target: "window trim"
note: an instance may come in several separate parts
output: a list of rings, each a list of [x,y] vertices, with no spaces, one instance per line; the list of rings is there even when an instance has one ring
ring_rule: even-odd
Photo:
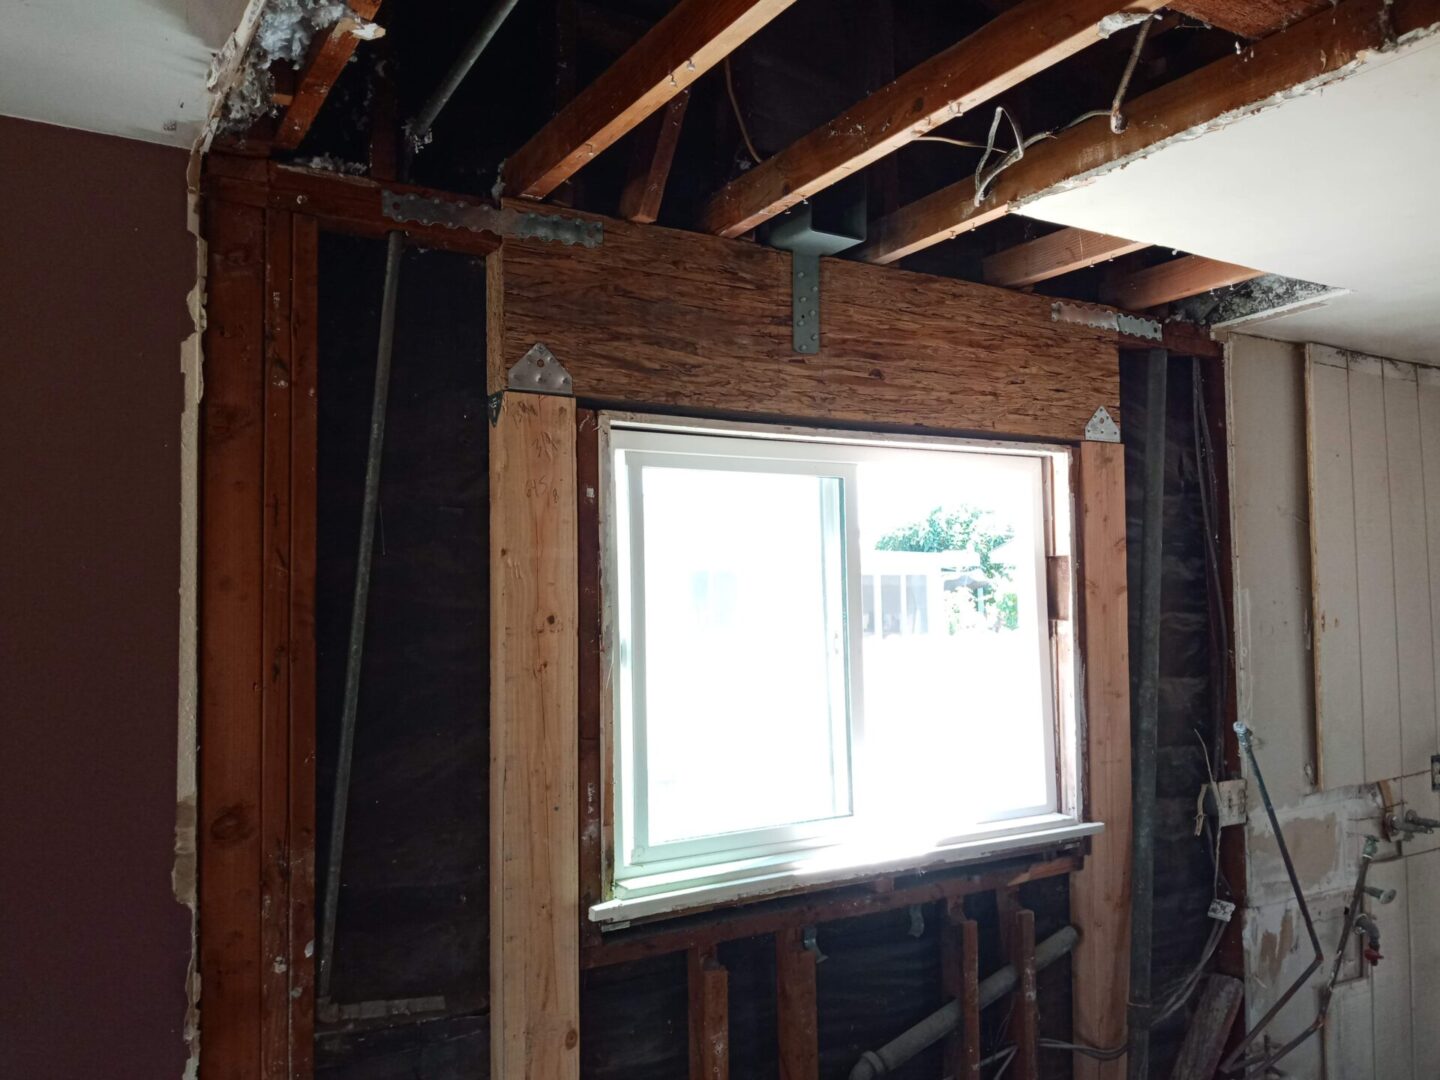
[[[1057,602],[1046,560],[1056,557],[1074,560],[1076,519],[1072,476],[1076,448],[1064,444],[943,436],[920,436],[672,417],[621,411],[598,412],[601,585],[601,794],[606,822],[600,901],[590,907],[589,919],[604,924],[732,900],[743,900],[886,873],[952,865],[1068,843],[1103,830],[1103,824],[1083,821],[1081,790],[1083,746],[1082,689],[1074,620],[1077,574],[1069,572],[1059,584],[1067,594]],[[767,846],[748,845],[742,858],[716,864],[714,855],[730,848],[724,844],[685,853],[665,864],[619,873],[625,836],[620,784],[627,747],[619,736],[620,658],[618,654],[620,605],[607,599],[620,596],[617,560],[614,451],[617,431],[624,450],[668,454],[645,436],[690,436],[710,442],[779,443],[767,450],[774,458],[817,466],[816,475],[836,475],[839,468],[855,469],[870,449],[889,460],[898,449],[1040,460],[1038,587],[1051,609],[1040,639],[1047,692],[1046,752],[1053,766],[1047,777],[1048,807],[1013,811],[962,834],[909,853],[877,856],[847,844],[847,818],[825,819],[826,830],[782,826]],[[860,651],[863,635],[856,629],[848,644],[856,723],[863,725]],[[852,818],[861,796],[856,780],[857,764],[851,749]],[[846,590],[858,591],[860,574],[846,575]],[[847,533],[853,529],[858,553],[858,521],[847,514]],[[847,598],[852,611],[861,611],[858,593]],[[751,469],[765,461],[738,454]],[[1056,606],[1067,613],[1057,623]]]

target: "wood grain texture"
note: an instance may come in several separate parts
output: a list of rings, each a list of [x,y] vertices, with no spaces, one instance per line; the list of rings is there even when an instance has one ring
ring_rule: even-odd
[[[1310,345],[1307,350],[1306,391],[1312,597],[1314,648],[1315,717],[1320,787],[1333,788],[1363,783],[1365,775],[1360,666],[1360,632],[1350,427],[1348,366],[1343,352]]]
[[[618,216],[633,223],[653,223],[658,217],[690,97],[688,89],[676,97],[646,123],[637,134],[628,176],[620,198]]]
[[[1145,243],[1076,228],[1064,228],[997,252],[982,261],[982,274],[986,282],[1000,287],[1015,288],[1030,285],[1116,258],[1150,246]]]
[[[963,899],[947,900],[941,938],[942,956],[942,988],[946,996],[960,1001],[961,1023],[946,1037],[945,1052],[946,1074],[958,1080],[980,1080],[980,1027],[978,957],[978,925],[966,917]]]
[[[297,80],[293,95],[281,120],[274,142],[276,148],[292,150],[298,147],[310,129],[334,84],[349,61],[361,39],[356,33],[362,22],[373,19],[380,5],[380,0],[349,0],[349,12],[317,35],[312,44],[303,70]]]
[[[792,4],[795,0],[682,0],[662,20],[508,160],[503,171],[504,189],[508,195],[542,199],[605,149],[683,91]]]
[[[729,1028],[728,973],[720,963],[713,949],[693,949],[688,956],[690,1080],[729,1080]]]
[[[1013,1064],[1015,1080],[1039,1080],[1039,1025],[1035,951],[1035,920],[1033,912],[1020,908],[1014,912],[1007,948],[1009,962],[1017,973],[1015,990],[1012,996],[1011,1031],[1017,1050]]]
[[[890,262],[1004,215],[1066,182],[1095,174],[1143,153],[1166,140],[1262,102],[1293,87],[1334,74],[1368,52],[1384,47],[1392,31],[1401,35],[1440,22],[1440,0],[1345,0],[1251,46],[1136,98],[1125,106],[1129,124],[1123,135],[1112,134],[1107,117],[1092,118],[1033,146],[1022,160],[1004,172],[977,206],[973,178],[964,179],[898,210],[871,227],[871,239],[857,251],[861,258],[874,262]]]
[[[1201,20],[1209,25],[1251,38],[1261,37],[1281,29],[1329,5],[1330,0],[1183,0],[1169,5],[1175,10]]]
[[[1111,443],[1087,442],[1081,444],[1078,489],[1083,650],[1087,660],[1084,675],[1087,819],[1105,822],[1106,830],[1094,839],[1084,870],[1073,879],[1071,893],[1072,920],[1082,935],[1071,962],[1075,990],[1073,1020],[1076,1041],[1106,1047],[1124,1043],[1129,981],[1129,927],[1131,847],[1131,773],[1125,487],[1123,446]],[[1126,1075],[1124,1058],[1109,1063],[1078,1056],[1074,1064],[1076,1080],[1116,1080]]]
[[[1171,1080],[1213,1080],[1229,1036],[1244,1000],[1244,984],[1242,980],[1215,974],[1206,977],[1204,990],[1190,1022],[1171,1076]]]
[[[839,260],[822,260],[822,342],[818,356],[801,356],[792,351],[789,255],[756,245],[607,220],[603,246],[587,250],[535,242],[506,243],[500,274],[501,346],[492,352],[491,389],[503,385],[503,372],[537,341],[547,344],[572,374],[577,397],[600,402],[728,412],[829,422],[884,424],[1065,439],[1077,439],[1097,406],[1118,411],[1117,349],[1106,331],[1051,321],[1049,300],[959,281],[890,271]]]
[[[702,212],[700,226],[705,231],[732,237],[742,234],[941,125],[1020,84],[1024,80],[1101,40],[1098,28],[1100,20],[1122,10],[1150,11],[1161,6],[1159,0],[1128,3],[1111,0],[1026,0],[998,16],[971,35],[914,68],[753,169],[742,174],[713,196]]]
[[[1186,255],[1127,275],[1114,284],[1107,292],[1107,301],[1132,310],[1143,310],[1259,277],[1262,271],[1195,255]]]
[[[262,836],[261,829],[262,705],[263,538],[265,247],[265,213],[254,208],[212,207],[208,217],[209,270],[205,364],[206,385],[201,409],[199,632],[199,916],[201,931],[198,965],[204,987],[205,1036],[201,1043],[201,1070],[217,1080],[248,1080],[261,1074],[261,922]]]
[[[804,947],[801,928],[791,928],[776,934],[776,991],[780,1080],[818,1080],[819,1072],[816,972],[817,957],[815,952]]]
[[[578,643],[575,406],[570,398],[508,393],[491,435],[491,955],[492,1075],[499,1080],[578,1080],[579,910],[576,773]]]

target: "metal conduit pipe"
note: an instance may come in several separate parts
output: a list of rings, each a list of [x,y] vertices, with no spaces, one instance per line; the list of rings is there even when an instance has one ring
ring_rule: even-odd
[[[404,232],[392,231],[387,236],[386,261],[361,518],[346,665],[335,786],[330,823],[328,860],[322,906],[317,997],[328,1002],[332,972],[343,852],[347,816],[373,550],[395,328],[399,278],[404,242]]]
[[[430,131],[437,117],[466,77],[473,66],[516,5],[519,0],[498,0],[489,9],[464,49],[441,83],[406,127],[411,148],[417,150],[428,142]]]
[[[962,1019],[960,1001],[953,1000],[878,1050],[865,1052],[849,1074],[849,1080],[872,1080],[895,1070],[944,1037],[959,1025]],[[1040,943],[1035,950],[1036,972],[1044,969],[1073,950],[1079,939],[1079,932],[1068,925]],[[986,978],[979,986],[979,1008],[983,1010],[1015,989],[1017,977],[1014,967],[1007,965]]]

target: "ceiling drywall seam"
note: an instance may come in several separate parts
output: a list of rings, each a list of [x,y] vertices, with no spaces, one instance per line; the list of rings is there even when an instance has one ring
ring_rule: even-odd
[[[1352,77],[1376,57],[1386,55],[1415,43],[1440,35],[1440,23],[1392,37],[1381,48],[1362,51],[1348,64],[1286,89],[1261,101],[1248,104],[1128,154],[1074,175],[1046,189],[1017,197],[1011,210],[1023,212],[1023,208],[1047,197],[1088,185],[1099,178],[1121,170],[1134,162],[1147,158],[1172,145],[1194,140],[1214,131],[1221,130],[1241,119],[1268,111],[1296,98],[1308,96],[1328,86]]]

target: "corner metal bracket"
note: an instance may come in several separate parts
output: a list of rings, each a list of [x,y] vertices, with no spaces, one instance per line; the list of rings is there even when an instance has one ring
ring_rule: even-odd
[[[382,212],[384,217],[399,223],[411,223],[489,233],[509,239],[533,239],[589,248],[601,246],[604,236],[603,222],[561,216],[556,214],[527,212],[509,208],[430,198],[385,190],[382,194]]]
[[[573,381],[571,376],[546,345],[537,341],[507,373],[507,389],[518,391],[564,396],[573,396]]]
[[[1120,429],[1108,411],[1104,406],[1099,406],[1086,425],[1084,431],[1085,441],[1092,441],[1116,443],[1120,442]]]
[[[795,352],[810,355],[818,354],[820,350],[820,255],[795,250],[792,254],[792,347]]]

